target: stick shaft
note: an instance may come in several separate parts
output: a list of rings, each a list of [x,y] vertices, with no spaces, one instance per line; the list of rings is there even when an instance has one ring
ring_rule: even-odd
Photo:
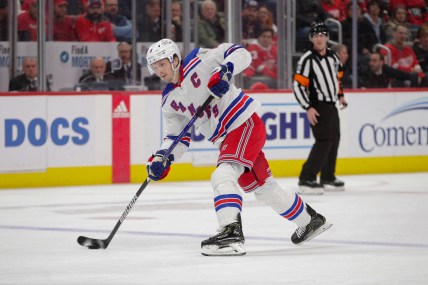
[[[140,187],[126,208],[121,217],[116,224],[113,230],[105,241],[105,249],[112,239],[131,210],[139,197],[144,190],[150,182],[150,178],[147,178]],[[211,102],[214,98],[213,96],[209,96],[207,99],[183,129],[177,137],[172,144],[167,150],[164,156],[164,159],[168,157],[183,137],[193,125],[197,118],[203,113],[205,109]]]
[[[131,201],[126,208],[121,217],[117,222],[113,230],[108,237],[105,242],[107,247],[110,242],[123,222],[128,214],[129,213],[136,202],[140,195],[144,190],[146,188],[150,181],[151,180],[147,178],[140,187],[136,193]]]

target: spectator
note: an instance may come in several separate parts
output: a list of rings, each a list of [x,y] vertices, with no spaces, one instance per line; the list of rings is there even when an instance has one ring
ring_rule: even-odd
[[[357,68],[358,74],[363,73],[367,73],[369,70],[368,66],[370,51],[365,47],[367,34],[361,33],[361,29],[365,30],[362,26],[366,25],[364,17],[361,17],[361,12],[364,8],[365,4],[364,0],[359,0],[356,13],[358,30],[357,39],[358,44],[357,47]],[[343,44],[347,45],[347,50],[351,51],[353,47],[352,38],[352,31],[353,27],[352,20],[353,14],[352,3],[348,3],[346,11],[347,17],[342,23],[342,28]],[[346,61],[349,62],[344,66],[345,78],[343,82],[344,87],[350,88],[350,82],[347,81],[346,76],[347,70],[352,72],[351,68],[349,63],[352,62],[351,54],[348,53],[350,58]]]
[[[407,26],[410,28],[412,25],[407,20],[407,14],[405,9],[403,5],[400,5],[396,6],[392,13],[391,17],[387,23],[385,25],[385,31],[388,39],[390,39],[393,37],[393,33],[395,29],[395,28],[398,24],[402,24]],[[409,30],[407,37],[408,41],[413,41],[413,37],[411,31]]]
[[[132,0],[120,0],[119,3],[119,9],[118,14],[125,16],[127,19],[132,20]],[[137,15],[142,10],[138,2],[136,0],[137,10]]]
[[[308,41],[308,36],[312,23],[317,22],[323,22],[331,16],[324,11],[319,0],[301,0],[296,2],[296,50],[303,50],[310,49],[311,45]]]
[[[88,6],[89,0],[79,0],[80,2],[80,6],[79,4],[81,11],[80,9],[81,13],[82,14],[83,14],[87,12],[88,8]]]
[[[426,75],[427,78],[428,76],[428,23],[424,23],[421,27],[418,32],[418,41],[415,42],[413,46],[413,50],[421,67],[423,71]]]
[[[262,29],[267,28],[272,29],[274,33],[273,38],[273,39],[276,43],[278,29],[274,22],[273,14],[272,13],[267,7],[268,6],[261,6],[258,8],[257,15],[257,20],[260,24]]]
[[[162,39],[162,33],[161,8],[159,0],[147,0],[145,7],[145,14],[142,23],[138,25],[141,27],[140,33],[141,37],[140,36],[140,41],[147,42],[156,42]]]
[[[405,9],[407,12],[407,18],[410,23],[414,24],[419,26],[427,22],[428,22],[428,11],[427,4],[425,0],[390,0],[389,2],[390,6],[390,10],[394,10],[398,5],[402,5]]]
[[[135,9],[135,20],[137,31],[137,41],[141,41],[142,37],[141,31],[142,32],[144,27],[143,22],[146,17],[146,10],[145,12],[147,0],[138,0],[134,2],[136,6]],[[132,5],[133,0],[119,0],[118,3],[118,14],[124,16],[129,20],[132,22],[134,22],[133,18],[133,14]]]
[[[107,62],[106,73],[111,73],[114,78],[126,84],[137,84],[132,82],[132,46],[126,42],[122,42],[118,44],[117,50],[119,58],[121,63],[119,68],[115,69],[113,62]],[[136,75],[137,73],[136,79],[139,83],[141,80],[141,65],[137,62]]]
[[[173,0],[171,3],[171,7],[172,27],[172,37],[173,41],[178,42],[182,42],[183,40],[182,16],[182,9],[181,5],[180,0]]]
[[[381,10],[381,3],[377,0],[371,0],[368,4],[368,11],[363,15],[358,27],[359,39],[361,42],[363,49],[363,54],[367,54],[373,50],[374,45],[379,43],[384,44],[387,40],[386,33],[383,26],[383,22],[380,16]]]
[[[112,42],[117,41],[112,31],[110,22],[103,16],[102,9],[102,0],[89,0],[87,5],[87,13],[79,17],[76,22],[76,33],[78,41],[97,42]]]
[[[37,74],[38,70],[36,58],[32,57],[26,57],[23,61],[23,74],[17,76],[11,79],[9,85],[9,91],[37,91],[38,87],[38,81]]]
[[[225,4],[226,1],[224,0],[212,0],[216,3],[217,11],[220,15],[224,15],[226,9]],[[261,0],[256,0],[259,1]],[[183,0],[179,0],[181,1]],[[243,2],[242,0],[241,2]]]
[[[220,17],[217,13],[216,3],[211,0],[204,0],[201,4],[201,16],[198,25],[198,31],[199,45],[206,48],[216,48],[219,44],[224,42],[225,36],[225,23],[224,18]]]
[[[8,13],[7,0],[0,0],[0,41],[7,41],[8,39]]]
[[[389,48],[391,52],[391,60],[390,65],[394,68],[407,72],[411,72],[419,74],[420,78],[425,76],[418,61],[414,52],[412,48],[406,44],[408,29],[405,25],[399,24],[395,29],[393,35],[393,39],[384,46]],[[387,52],[382,51],[383,55],[385,56]]]
[[[343,42],[348,48],[350,51],[352,48],[352,41],[353,19],[353,14],[352,3],[351,3],[347,5],[346,10],[346,17],[342,23],[342,34]],[[360,25],[361,19],[361,9],[359,5],[357,5],[357,12],[356,10],[357,22],[358,26]],[[358,49],[359,53],[362,53],[363,48],[362,47],[360,38],[358,38]],[[364,53],[368,54],[368,50]]]
[[[73,18],[67,15],[67,10],[68,4],[67,0],[54,0],[54,8],[53,12],[54,16],[54,22],[53,37],[54,41],[76,41],[76,36],[74,27]]]
[[[420,80],[416,74],[414,74],[398,70],[389,66],[385,62],[384,57],[380,52],[375,52],[370,55],[369,66],[369,71],[366,73],[360,75],[361,81],[360,87],[365,88],[389,88],[395,86],[403,86],[403,82],[407,80],[411,82],[411,86],[417,86]],[[401,83],[397,83],[398,80]]]
[[[346,14],[346,1],[340,0],[321,0],[321,5],[325,12],[326,12],[333,18],[341,22],[345,20]]]
[[[333,46],[332,45],[332,50],[335,51],[339,58],[339,59],[343,66],[343,75],[341,81],[343,87],[346,88],[350,88],[352,87],[352,83],[351,68],[348,62],[349,55],[348,50],[346,45],[341,44],[337,44]]]
[[[272,12],[277,11],[277,0],[256,0],[259,6],[265,6],[273,13],[274,18],[274,22],[276,22],[276,13],[274,13]],[[245,0],[247,1],[249,0]]]
[[[340,61],[341,61],[342,65],[345,65],[349,57],[348,51],[346,46],[342,44],[337,44],[333,46],[332,45],[332,50],[335,51],[338,56]],[[343,84],[343,80],[342,78],[342,82]]]
[[[25,11],[18,15],[17,19],[18,25],[18,41],[37,41],[37,28],[38,4],[37,0],[28,0],[28,11]]]
[[[84,3],[80,0],[68,0],[67,14],[72,16],[75,17],[85,13]]]
[[[125,41],[132,42],[132,25],[131,21],[124,16],[118,14],[118,0],[105,0],[105,7],[104,16],[110,21],[112,30],[114,34],[117,41]]]
[[[29,11],[30,8],[29,7],[31,2],[34,2],[31,0],[19,0],[15,2],[22,4],[21,5],[21,11]]]
[[[371,0],[357,0],[358,5],[360,8],[362,12],[362,14],[366,13],[368,9],[368,5]],[[350,4],[352,4],[352,0],[350,0],[349,3]],[[379,1],[383,1],[385,0],[381,0]]]
[[[106,65],[105,60],[101,57],[94,57],[91,62],[90,69],[89,73],[85,74],[79,78],[79,83],[76,87],[77,90],[103,90],[114,89],[109,87],[109,81],[114,81],[115,79],[112,74],[106,72]]]
[[[53,0],[54,7],[53,11],[54,17],[53,40],[58,41],[73,41],[76,39],[75,35],[75,31],[73,25],[73,18],[67,15],[67,10],[68,0]],[[28,9],[18,15],[18,40],[23,41],[37,41],[38,11],[38,1],[34,0],[27,0],[25,3]],[[48,23],[48,19],[46,16],[46,24]]]
[[[257,1],[253,0],[249,0],[251,1],[246,1],[246,2],[242,11],[242,15],[243,23],[242,21],[243,45],[245,46],[252,41],[256,39],[261,30],[261,24],[258,22],[257,17],[257,11],[258,5]]]
[[[254,83],[253,80],[247,80],[256,75],[266,77],[266,80],[261,80],[271,88],[276,88],[277,70],[277,46],[273,40],[274,32],[271,28],[263,28],[260,33],[257,39],[257,42],[248,45],[247,50],[251,53],[252,59],[251,65],[244,71],[244,76],[249,78],[245,80],[250,82],[246,84],[246,89]],[[254,81],[260,81],[259,78]]]

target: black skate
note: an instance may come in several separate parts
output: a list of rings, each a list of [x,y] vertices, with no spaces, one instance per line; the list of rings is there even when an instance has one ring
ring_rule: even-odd
[[[299,189],[297,191],[298,194],[307,195],[321,195],[324,193],[324,189],[323,186],[315,181],[303,180],[299,180],[298,187],[299,185]]]
[[[202,241],[201,246],[201,251],[202,255],[209,256],[224,256],[241,255],[245,255],[246,253],[244,245],[245,239],[242,230],[242,226],[240,214],[238,214],[238,222],[233,223],[228,225],[222,229],[220,233],[206,240]]]
[[[327,223],[325,217],[320,214],[317,214],[315,210],[314,210],[306,203],[306,209],[308,213],[311,217],[309,224],[303,227],[299,227],[292,236],[291,239],[294,244],[301,244],[311,239],[320,234],[331,227],[332,225],[331,223]]]
[[[345,183],[342,181],[336,178],[332,181],[329,181],[321,180],[321,183],[320,183],[324,188],[325,191],[344,191],[345,189]]]

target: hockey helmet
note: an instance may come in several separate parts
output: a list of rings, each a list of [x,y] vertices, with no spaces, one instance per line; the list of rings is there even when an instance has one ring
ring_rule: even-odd
[[[148,50],[146,57],[149,71],[151,75],[156,74],[152,67],[152,64],[163,59],[168,58],[173,65],[174,55],[178,56],[179,62],[181,62],[181,54],[179,49],[176,43],[169,39],[163,39],[151,45]],[[173,66],[173,70],[175,70],[174,68]]]
[[[311,25],[311,26],[309,34],[310,38],[314,35],[317,34],[323,34],[327,36],[328,38],[329,34],[329,30],[326,24],[322,22],[316,22]]]

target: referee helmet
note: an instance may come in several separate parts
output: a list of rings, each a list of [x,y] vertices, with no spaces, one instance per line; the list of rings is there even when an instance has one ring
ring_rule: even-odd
[[[329,30],[327,26],[324,22],[316,22],[314,23],[313,23],[310,29],[309,36],[310,34],[310,39],[313,35],[318,34],[323,34],[327,36],[328,38],[329,34]]]

